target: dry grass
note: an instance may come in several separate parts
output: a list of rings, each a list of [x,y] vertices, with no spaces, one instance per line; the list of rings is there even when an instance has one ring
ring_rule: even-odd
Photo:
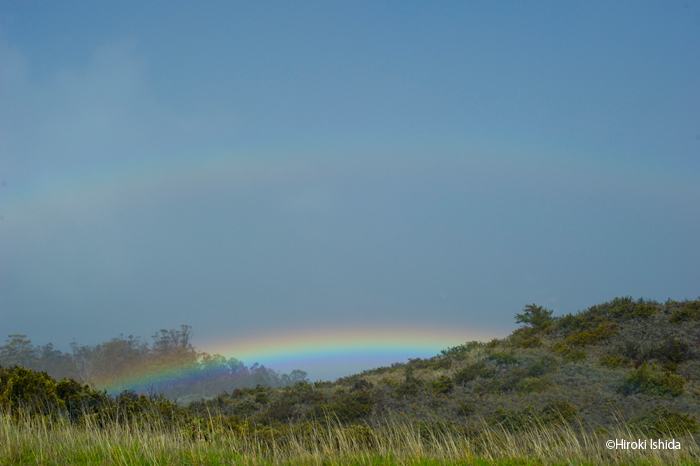
[[[569,426],[553,429],[535,425],[523,433],[511,433],[483,424],[478,432],[441,430],[437,423],[432,430],[398,417],[377,427],[330,425],[312,422],[274,429],[257,429],[237,427],[203,429],[184,436],[184,430],[149,424],[114,424],[104,429],[90,424],[79,426],[60,420],[41,418],[15,420],[4,415],[0,419],[0,464],[65,465],[69,464],[120,465],[309,464],[574,464],[700,464],[700,444],[690,435],[676,437],[683,447],[679,450],[652,450],[648,441],[646,450],[608,450],[604,441],[611,439],[637,440],[640,436],[622,428],[613,433],[595,434],[581,432]]]

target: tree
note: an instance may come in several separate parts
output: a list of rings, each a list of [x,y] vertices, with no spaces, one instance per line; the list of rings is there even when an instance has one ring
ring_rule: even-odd
[[[31,343],[31,340],[27,339],[27,335],[15,334],[7,336],[11,339],[5,339],[6,345],[0,347],[0,365],[8,366],[14,364],[27,368],[33,367],[36,363],[38,358],[34,347]]]
[[[290,381],[292,385],[298,382],[303,382],[308,381],[307,378],[307,373],[303,371],[296,369],[289,374]]]
[[[525,323],[539,330],[543,330],[552,323],[552,311],[537,305],[533,303],[525,306],[522,314],[516,314],[515,317],[517,323]]]

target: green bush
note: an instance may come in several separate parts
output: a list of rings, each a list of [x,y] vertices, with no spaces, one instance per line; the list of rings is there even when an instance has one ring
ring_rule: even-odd
[[[523,327],[525,328],[520,328],[514,331],[509,338],[511,344],[517,347],[528,348],[532,348],[541,346],[542,344],[540,337],[538,334],[538,329],[531,327]]]
[[[582,324],[583,329],[570,335],[564,340],[567,344],[581,347],[590,345],[594,345],[600,342],[608,339],[616,335],[619,330],[619,326],[615,323],[599,317],[596,317]]]
[[[318,418],[329,417],[331,420],[336,419],[344,423],[352,423],[366,417],[372,410],[374,403],[371,394],[369,390],[358,390],[350,393],[340,392],[333,396],[331,403],[326,404],[316,405],[315,414]]]
[[[653,355],[660,360],[672,363],[679,364],[688,359],[690,355],[690,348],[688,344],[679,339],[669,337],[668,339],[653,351]]]
[[[587,356],[584,350],[572,350],[563,356],[563,359],[570,362],[575,362],[584,359],[586,359]]]
[[[400,397],[410,397],[418,394],[423,385],[423,380],[415,376],[413,368],[409,366],[405,370],[405,380],[397,385],[396,386],[392,395],[394,398]]]
[[[497,425],[508,431],[515,432],[531,429],[534,427],[547,426],[555,426],[570,422],[575,419],[578,409],[577,407],[563,400],[554,400],[547,403],[540,411],[536,411],[532,404],[520,409],[513,409],[505,410],[500,406],[492,413],[487,418],[488,423],[492,425]]]
[[[66,402],[57,395],[57,382],[45,372],[37,372],[18,366],[5,369],[0,366],[0,407],[15,413],[22,411],[34,414],[56,414],[67,410]]]
[[[430,389],[434,392],[438,394],[445,394],[451,391],[454,387],[454,383],[450,377],[443,375],[436,380],[430,383]]]
[[[484,347],[486,345],[482,342],[476,341],[472,341],[461,345],[453,347],[449,347],[445,350],[441,350],[440,354],[444,356],[458,360],[462,360],[466,358],[473,351],[480,348]]]
[[[574,405],[564,400],[552,400],[543,407],[540,415],[544,424],[559,424],[564,422],[568,423],[574,420],[579,409]]]
[[[447,369],[451,368],[453,364],[453,360],[449,358],[445,358],[439,357],[437,358],[433,358],[433,362],[431,366],[434,369]]]
[[[466,417],[467,417],[475,413],[476,411],[472,403],[468,402],[463,402],[465,403],[461,403],[458,407],[458,413]]]
[[[548,377],[534,377],[528,376],[528,370],[523,368],[517,368],[512,370],[502,377],[494,378],[478,387],[477,391],[482,392],[488,392],[494,394],[508,392],[523,392],[528,393],[545,391],[555,386],[555,383]]]
[[[558,354],[562,355],[563,359],[570,362],[575,362],[582,359],[586,359],[586,355],[585,351],[581,350],[574,349],[565,344],[561,342],[558,342],[552,345],[552,349]]]
[[[262,424],[287,423],[295,418],[299,417],[300,414],[294,403],[289,399],[282,398],[269,403],[268,407],[259,418]]]
[[[234,404],[230,409],[231,414],[236,415],[240,415],[245,417],[257,412],[259,409],[259,405],[248,400],[245,400]]]
[[[506,365],[516,364],[519,362],[517,358],[510,353],[502,352],[496,352],[489,354],[488,359],[495,361],[497,364]]]
[[[539,360],[527,369],[527,377],[539,377],[552,372],[556,371],[556,366],[557,364],[555,358],[549,357],[544,357]]]
[[[600,358],[599,363],[602,367],[615,368],[622,366],[626,366],[630,364],[630,359],[624,356],[620,355],[613,354],[609,354]]]
[[[699,428],[698,421],[690,415],[681,413],[673,409],[665,407],[656,407],[647,410],[643,413],[633,417],[627,423],[629,427],[639,430],[644,434],[650,437],[660,436],[681,435],[688,433],[695,434],[699,432]]]
[[[641,298],[635,302],[629,295],[628,297],[616,298],[610,303],[610,311],[613,316],[620,318],[645,318],[658,313],[658,304],[652,301],[645,301]]]
[[[474,380],[479,377],[487,378],[493,376],[495,372],[492,368],[490,368],[486,362],[482,360],[475,363],[470,364],[463,369],[459,370],[454,373],[454,379],[456,383],[460,384]]]
[[[678,396],[683,393],[683,389],[686,383],[686,379],[682,377],[667,371],[660,371],[654,366],[649,367],[645,362],[640,367],[633,371],[622,384],[618,388],[618,392],[627,395],[634,393],[642,393],[654,396],[666,396],[664,395]]]
[[[527,393],[539,392],[543,392],[547,390],[556,386],[553,380],[548,377],[526,377],[518,382],[517,388],[521,391]]]
[[[485,344],[485,348],[489,349],[493,349],[499,346],[504,344],[504,340],[501,340],[497,338],[493,338],[492,340]]]
[[[683,322],[692,321],[700,321],[700,300],[686,302],[681,309],[674,311],[670,318],[670,322],[675,324]]]

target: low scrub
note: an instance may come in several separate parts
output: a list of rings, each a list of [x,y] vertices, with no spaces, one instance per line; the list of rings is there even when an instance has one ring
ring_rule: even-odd
[[[615,336],[619,331],[619,326],[615,323],[605,319],[596,317],[585,323],[584,328],[581,330],[571,334],[564,340],[566,344],[582,347],[597,344]]]
[[[494,361],[498,364],[503,365],[507,365],[518,364],[519,360],[513,355],[509,353],[505,352],[492,352],[488,357],[488,359]]]
[[[470,364],[463,369],[459,370],[454,373],[454,379],[456,383],[460,384],[474,380],[478,378],[488,378],[493,376],[495,372],[484,360]]]
[[[700,300],[696,300],[685,303],[680,309],[675,310],[672,314],[669,319],[671,323],[678,324],[683,322],[694,321],[700,321]]]
[[[549,402],[538,412],[532,404],[520,409],[510,409],[506,410],[501,407],[497,408],[487,419],[490,425],[496,425],[507,431],[514,432],[529,430],[540,427],[567,424],[573,420],[578,412],[578,408],[568,402],[561,400],[554,400]]]
[[[650,366],[644,363],[641,366],[632,372],[618,389],[620,393],[627,395],[635,393],[641,393],[653,396],[664,396],[669,395],[674,396],[678,396],[682,394],[687,379],[667,371],[661,371],[655,366]]]
[[[646,409],[643,413],[633,417],[628,421],[627,425],[634,430],[638,430],[643,434],[651,437],[660,436],[669,436],[690,434],[694,434],[700,432],[700,430],[697,419],[693,416],[681,413],[676,410],[666,407],[655,407],[650,409]]]

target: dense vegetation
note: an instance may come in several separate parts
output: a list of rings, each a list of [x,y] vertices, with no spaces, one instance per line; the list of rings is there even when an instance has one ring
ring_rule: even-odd
[[[183,406],[157,395],[146,396],[126,391],[114,397],[83,384],[66,380],[55,381],[47,374],[16,367],[0,369],[0,408],[4,409],[6,425],[22,426],[28,432],[36,428],[36,419],[44,419],[58,431],[70,425],[92,436],[101,425],[149,436],[155,425],[158,437],[174,439],[171,447],[155,462],[224,463],[238,459],[279,461],[296,460],[320,463],[325,459],[353,462],[404,462],[424,457],[449,462],[467,458],[509,459],[527,457],[544,463],[560,461],[613,462],[642,460],[660,464],[681,461],[696,465],[700,460],[698,413],[700,409],[700,301],[665,302],[617,298],[573,315],[554,317],[550,311],[532,303],[515,317],[523,326],[504,339],[468,343],[446,349],[434,357],[377,368],[331,382],[310,383],[304,380],[285,386],[230,387],[218,394]],[[607,451],[602,444],[606,439],[669,438],[683,439],[682,451]],[[198,455],[208,452],[214,456],[188,462],[183,459],[196,443]],[[141,457],[150,455],[132,445]]]
[[[191,343],[191,327],[182,325],[180,330],[161,330],[152,336],[152,345],[142,341],[139,337],[121,336],[93,346],[81,345],[74,341],[71,345],[72,353],[66,353],[55,349],[52,343],[35,347],[25,335],[9,335],[5,345],[0,347],[0,365],[7,367],[15,365],[46,373],[56,379],[64,378],[71,379],[96,387],[109,388],[110,393],[117,394],[126,389],[139,393],[159,393],[181,401],[215,395],[236,388],[262,386],[271,388],[291,385],[306,378],[306,372],[296,370],[288,374],[280,374],[273,370],[257,364],[247,367],[239,360],[199,351]]]

